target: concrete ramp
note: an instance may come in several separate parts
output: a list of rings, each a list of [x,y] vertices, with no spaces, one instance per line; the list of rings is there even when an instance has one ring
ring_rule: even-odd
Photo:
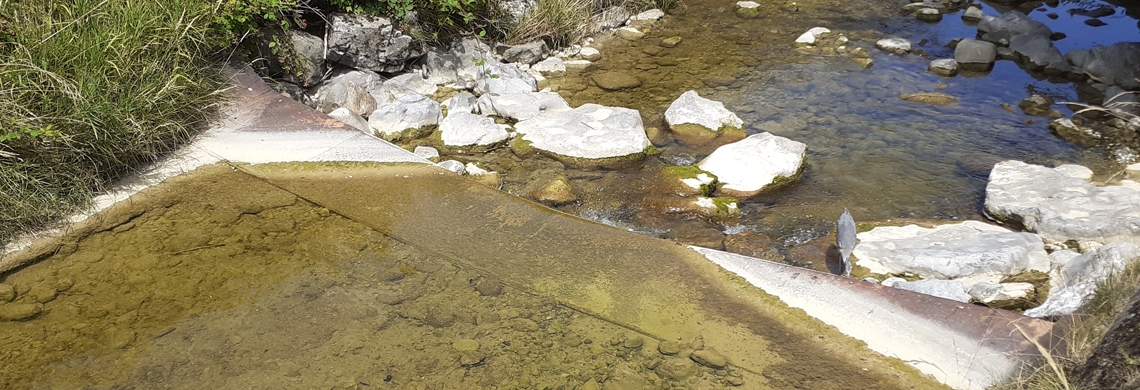
[[[753,285],[850,336],[863,341],[873,350],[902,360],[944,383],[959,389],[983,389],[1015,374],[1029,356],[1038,356],[1037,350],[1027,337],[1048,346],[1052,323],[1001,310],[993,309],[887,287],[877,284],[760,260],[735,254],[699,247],[690,247],[721,267],[742,277]]]

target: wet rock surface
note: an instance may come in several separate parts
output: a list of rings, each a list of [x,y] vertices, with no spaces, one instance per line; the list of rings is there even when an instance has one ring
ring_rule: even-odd
[[[1049,271],[1049,262],[1041,239],[1034,234],[1014,232],[1004,228],[975,221],[967,221],[957,224],[942,225],[932,229],[911,225],[900,227],[879,227],[858,235],[859,242],[853,254],[858,260],[859,265],[879,274],[912,274],[931,279],[952,279],[989,274],[998,277],[1017,274],[1030,270]]]

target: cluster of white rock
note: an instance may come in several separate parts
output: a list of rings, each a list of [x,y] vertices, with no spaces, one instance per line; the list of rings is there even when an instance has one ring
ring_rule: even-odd
[[[1127,178],[1118,184],[1098,186],[1091,183],[1092,171],[1079,165],[1064,165],[1054,168],[1032,165],[1017,161],[1004,161],[993,167],[986,190],[985,211],[991,218],[1025,230],[1019,233],[999,226],[976,221],[925,228],[912,225],[903,227],[879,227],[860,235],[854,254],[859,265],[881,275],[908,275],[923,279],[911,282],[895,277],[886,278],[882,284],[966,302],[994,303],[1024,299],[1041,290],[1026,282],[1005,282],[1010,278],[1028,271],[1037,271],[1049,275],[1048,298],[1039,306],[1025,311],[1025,315],[1042,317],[1071,314],[1092,296],[1098,282],[1123,269],[1128,262],[1140,261],[1140,182],[1140,164],[1131,167]]]

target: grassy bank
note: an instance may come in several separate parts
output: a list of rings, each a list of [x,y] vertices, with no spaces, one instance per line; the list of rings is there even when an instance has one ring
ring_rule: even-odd
[[[0,242],[6,242],[15,234],[42,227],[87,205],[92,195],[105,184],[185,142],[211,120],[222,97],[217,91],[223,85],[217,66],[207,59],[212,36],[208,26],[213,11],[209,2],[185,0],[99,1],[77,0],[49,1],[36,0],[16,1],[0,1],[0,155]]]
[[[1052,362],[1044,361],[1039,362],[1020,376],[1001,386],[996,387],[996,390],[1074,390],[1083,389],[1071,379],[1079,376],[1077,370],[1082,369],[1082,365],[1092,354],[1104,335],[1118,318],[1140,286],[1140,262],[1133,262],[1121,272],[1098,284],[1096,293],[1092,299],[1075,314],[1058,322],[1065,345],[1064,356],[1052,356]]]

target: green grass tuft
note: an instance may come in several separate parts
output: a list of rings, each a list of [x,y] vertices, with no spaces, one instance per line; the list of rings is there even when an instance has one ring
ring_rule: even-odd
[[[175,148],[208,125],[224,95],[218,92],[224,83],[217,66],[207,59],[214,34],[208,27],[214,15],[211,2],[183,0],[102,1],[80,0],[44,1],[0,1],[0,213],[0,242],[7,242],[16,234],[39,228],[84,207],[105,184]]]

